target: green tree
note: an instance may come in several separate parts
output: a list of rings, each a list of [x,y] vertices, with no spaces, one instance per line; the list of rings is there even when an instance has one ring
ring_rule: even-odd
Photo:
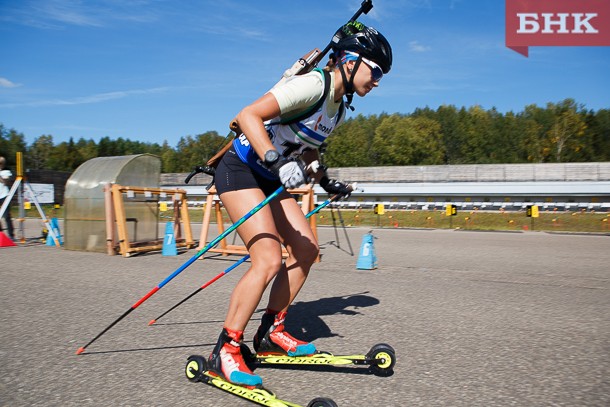
[[[203,164],[210,158],[217,153],[225,142],[225,138],[221,136],[215,131],[210,131],[195,137],[189,136],[185,137],[181,137],[177,145],[176,154],[176,171],[187,172],[191,170],[193,166]]]
[[[491,141],[493,130],[492,121],[488,112],[487,112],[479,106],[473,106],[467,110],[462,108],[459,114],[460,120],[459,127],[464,129],[460,136],[461,140],[460,147],[462,162],[470,164],[479,163],[490,163],[494,161],[494,147]]]
[[[114,142],[113,142],[108,136],[102,137],[98,143],[98,157],[101,157],[116,156],[116,147]]]
[[[452,105],[443,105],[434,110],[428,107],[416,109],[410,114],[359,115],[344,122],[329,138],[324,160],[327,166],[354,167],[388,165],[410,165],[443,164],[596,161],[610,161],[610,110],[587,111],[572,99],[566,99],[557,103],[549,103],[544,107],[529,105],[519,112],[500,113],[495,108],[485,110],[479,106],[457,108]],[[182,136],[174,149],[165,141],[162,145],[131,140],[120,136],[116,141],[104,136],[97,142],[81,138],[54,145],[52,135],[41,135],[28,147],[22,134],[12,129],[8,131],[0,122],[0,153],[7,158],[9,166],[14,165],[16,151],[25,152],[26,167],[37,169],[53,169],[72,170],[91,158],[149,153],[161,157],[163,172],[186,172],[206,161],[218,151],[225,142],[225,138],[213,131],[193,136]]]
[[[162,162],[162,172],[167,173],[172,173],[179,172],[178,167],[179,169],[179,163],[178,156],[175,150],[169,146],[168,142],[164,141],[160,151],[159,156]]]
[[[582,151],[584,148],[583,137],[585,134],[586,124],[580,112],[583,109],[577,105],[573,99],[567,99],[557,104],[549,103],[546,108],[553,114],[553,122],[550,129],[547,132],[545,147],[549,150],[550,160],[558,162],[577,161],[581,161]]]
[[[42,135],[35,139],[28,151],[27,157],[28,161],[28,167],[36,170],[43,169],[47,169],[48,162],[51,157],[52,153],[55,148],[53,142],[53,135]]]
[[[424,117],[407,117],[399,115],[390,115],[382,120],[381,124],[376,129],[373,147],[378,157],[380,165],[434,165],[443,163],[445,153],[441,138],[440,125],[434,120]]]
[[[528,162],[538,163],[547,162],[550,155],[550,150],[545,142],[546,134],[552,125],[553,117],[548,110],[541,108],[536,105],[528,105],[523,112],[518,115],[521,121],[524,130],[523,145],[523,150],[526,151]]]
[[[438,108],[436,112],[436,119],[440,126],[441,136],[445,155],[444,160],[444,164],[457,164],[462,162],[462,155],[460,146],[462,137],[459,122],[458,109],[453,105],[443,105]]]
[[[328,145],[327,150],[324,156],[325,164],[332,167],[363,167],[379,165],[379,161],[372,146],[376,128],[387,114],[383,114],[379,116],[375,115],[366,117],[360,114],[356,118],[350,119],[337,128],[327,140]]]
[[[511,111],[503,115],[497,115],[493,123],[495,136],[493,140],[494,146],[494,152],[493,154],[495,163],[518,163],[527,161],[527,154],[524,148],[524,134],[525,132],[523,123],[516,114]]]
[[[589,145],[587,157],[589,161],[596,161],[601,162],[606,161],[610,161],[610,109],[602,109],[595,112],[589,112],[586,117],[588,138]]]
[[[86,141],[84,138],[80,138],[76,143],[76,147],[78,154],[79,159],[75,162],[76,168],[85,162],[89,160],[98,156],[98,147],[94,140],[90,139]]]
[[[13,129],[7,130],[0,122],[0,156],[5,156],[7,168],[16,169],[16,153],[21,152],[25,155],[27,150],[27,146],[24,135]]]
[[[74,142],[73,138],[70,138],[68,142],[62,142],[53,148],[45,168],[48,169],[58,171],[66,171],[70,172],[76,169],[83,161]]]

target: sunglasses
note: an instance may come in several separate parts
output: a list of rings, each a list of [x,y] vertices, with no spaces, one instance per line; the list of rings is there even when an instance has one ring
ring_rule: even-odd
[[[373,81],[378,82],[381,80],[384,74],[380,66],[373,62],[365,58],[362,58],[362,60],[371,70],[371,74]]]

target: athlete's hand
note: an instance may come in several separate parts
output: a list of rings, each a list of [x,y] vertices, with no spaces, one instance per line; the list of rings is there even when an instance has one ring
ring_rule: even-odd
[[[327,193],[332,194],[337,194],[344,198],[348,198],[351,194],[352,190],[351,186],[343,182],[333,179],[329,179],[325,174],[320,180],[319,184]]]
[[[279,178],[286,189],[296,188],[308,182],[308,178],[303,164],[297,160],[287,160],[282,157],[270,168]]]

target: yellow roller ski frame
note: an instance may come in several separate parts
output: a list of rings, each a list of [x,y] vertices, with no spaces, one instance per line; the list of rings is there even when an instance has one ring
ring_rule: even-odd
[[[252,367],[270,365],[282,365],[297,366],[301,365],[316,366],[338,366],[353,365],[368,366],[370,371],[377,376],[389,376],[393,374],[393,368],[396,361],[395,351],[389,344],[380,343],[372,347],[366,355],[336,355],[326,352],[319,352],[313,355],[307,356],[295,356],[264,354],[247,354],[248,351],[242,347],[242,355],[247,356],[253,363]]]
[[[202,382],[220,389],[224,391],[245,399],[257,404],[270,407],[302,407],[302,406],[283,400],[278,399],[275,394],[271,391],[261,387],[249,387],[237,385],[229,382],[215,374],[211,373],[207,367],[207,359],[202,356],[197,355],[193,355],[188,358],[185,370],[187,379],[193,382]],[[307,404],[307,407],[337,407],[336,403],[330,399],[324,398],[316,398]]]

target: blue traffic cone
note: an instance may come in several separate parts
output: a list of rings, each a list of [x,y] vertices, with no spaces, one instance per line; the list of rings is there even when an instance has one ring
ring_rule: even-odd
[[[375,254],[374,243],[374,237],[371,231],[363,236],[362,242],[358,259],[357,264],[357,269],[366,270],[371,270],[377,268],[377,259]]]
[[[167,222],[166,227],[162,250],[162,256],[177,256],[177,251],[174,233],[174,222]]]
[[[63,243],[57,218],[51,218],[49,221],[49,226],[52,230],[52,231],[60,246],[64,244]],[[52,238],[51,233],[47,233],[46,245],[51,246],[56,246],[55,240]]]

